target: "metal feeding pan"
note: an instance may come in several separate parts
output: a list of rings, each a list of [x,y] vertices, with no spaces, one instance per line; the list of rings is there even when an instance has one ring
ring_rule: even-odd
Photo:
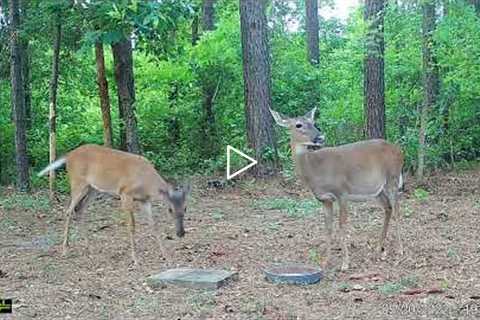
[[[303,285],[313,284],[318,282],[323,278],[323,273],[321,269],[317,267],[314,267],[301,264],[287,263],[280,264],[275,264],[271,266],[267,267],[263,269],[266,279],[274,283],[292,284]]]

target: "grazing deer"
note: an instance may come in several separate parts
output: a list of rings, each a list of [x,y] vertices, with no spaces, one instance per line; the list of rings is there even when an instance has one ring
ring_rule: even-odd
[[[134,265],[137,264],[134,236],[135,229],[134,210],[134,201],[140,201],[143,211],[149,215],[152,232],[154,227],[151,209],[151,202],[157,200],[166,200],[169,205],[169,211],[175,220],[176,226],[176,233],[178,237],[183,237],[185,233],[184,228],[184,215],[186,211],[186,200],[190,187],[178,190],[164,180],[157,172],[154,167],[148,160],[141,156],[104,147],[96,145],[84,145],[75,149],[49,165],[37,175],[41,176],[66,164],[71,188],[71,201],[66,213],[66,220],[64,232],[63,254],[66,255],[69,238],[69,226],[74,212],[78,215],[82,213],[96,191],[107,193],[119,196],[121,200],[122,208],[127,214],[129,225],[132,258]],[[156,236],[161,252],[166,255],[158,237]]]
[[[399,189],[403,185],[402,170],[404,159],[400,148],[381,139],[369,140],[333,147],[324,147],[325,137],[315,125],[314,119],[316,108],[301,117],[288,118],[272,110],[269,110],[277,124],[290,130],[291,138],[291,146],[297,174],[303,183],[307,185],[317,199],[322,202],[325,208],[325,215],[327,234],[327,251],[325,265],[328,261],[332,242],[333,222],[333,204],[337,201],[339,209],[339,231],[343,254],[342,270],[348,269],[349,263],[348,247],[345,240],[345,226],[347,222],[347,201],[365,201],[369,199],[378,199],[385,211],[383,229],[378,247],[379,251],[385,254],[384,243],[392,213],[394,218],[398,217],[399,203],[398,205]],[[397,238],[400,243],[400,252],[403,252],[397,227]]]

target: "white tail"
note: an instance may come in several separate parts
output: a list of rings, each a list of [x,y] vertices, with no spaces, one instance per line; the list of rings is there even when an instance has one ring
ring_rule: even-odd
[[[51,171],[53,171],[59,168],[65,164],[66,163],[66,159],[67,158],[63,157],[59,159],[50,164],[36,175],[41,176],[42,176],[46,174]]]
[[[348,247],[345,241],[344,230],[347,220],[347,201],[362,201],[370,199],[376,199],[381,203],[385,211],[384,225],[379,244],[379,250],[384,251],[383,245],[387,232],[391,215],[394,219],[398,216],[398,193],[403,184],[402,170],[404,159],[399,147],[380,139],[363,141],[336,147],[324,147],[325,137],[315,125],[314,118],[315,108],[304,116],[295,118],[287,118],[277,112],[270,110],[277,124],[289,129],[291,136],[291,145],[297,173],[303,182],[312,192],[318,200],[322,202],[325,208],[325,217],[328,236],[327,261],[329,256],[332,238],[333,226],[333,204],[337,203],[340,209],[339,224],[339,231],[342,244],[343,257],[342,270],[347,269],[349,264]],[[397,226],[397,237],[400,243],[400,253],[403,251]]]

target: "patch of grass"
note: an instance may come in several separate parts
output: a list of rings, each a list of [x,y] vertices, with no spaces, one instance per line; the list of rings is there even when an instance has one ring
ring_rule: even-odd
[[[279,231],[281,226],[280,223],[276,222],[271,222],[266,225],[266,227],[267,229],[273,232],[275,232]]]
[[[380,293],[388,295],[389,294],[394,294],[400,292],[400,291],[405,288],[399,283],[397,282],[387,282],[385,283],[377,288],[377,289]]]
[[[448,258],[455,258],[459,255],[458,254],[456,250],[452,248],[448,248],[446,254]]]
[[[140,297],[135,300],[132,307],[140,313],[146,314],[159,313],[161,312],[164,307],[161,300],[154,296],[149,296],[147,297]]]
[[[17,224],[16,221],[7,216],[5,216],[0,219],[0,231],[5,233],[12,230],[16,228]]]
[[[215,293],[211,291],[193,291],[192,294],[187,297],[187,304],[191,306],[193,310],[200,313],[204,313],[212,310],[216,304],[215,299]]]
[[[225,215],[225,213],[219,210],[216,210],[211,213],[211,217],[216,221],[219,221],[224,219]]]
[[[308,258],[310,262],[319,265],[321,262],[322,258],[318,251],[316,249],[311,248],[308,252]]]
[[[344,282],[342,282],[338,284],[337,289],[340,291],[346,292],[350,291],[351,287],[348,283]]]
[[[401,291],[409,288],[413,288],[417,287],[418,279],[418,277],[414,275],[408,275],[410,276],[402,277],[399,281],[395,282],[387,282],[377,287],[378,292],[379,292],[386,295],[393,294],[397,293]]]
[[[429,196],[429,192],[424,189],[420,188],[416,188],[414,191],[414,195],[417,200],[423,201],[427,200]]]
[[[47,196],[39,195],[35,195],[24,193],[14,193],[6,197],[0,199],[0,208],[7,210],[22,210],[41,211],[45,212],[50,210],[50,202]]]
[[[473,207],[474,205],[474,208],[480,209],[480,200],[477,200],[475,201]]]
[[[270,210],[279,210],[285,213],[290,217],[299,218],[309,216],[315,214],[320,210],[321,206],[319,202],[313,199],[295,199],[285,197],[281,198],[270,198],[258,200],[254,201],[254,207],[259,209]]]
[[[403,212],[403,216],[407,218],[411,217],[413,215],[414,211],[410,206],[406,206],[400,209],[400,214],[402,214]]]
[[[250,319],[264,319],[263,314],[266,308],[266,302],[263,300],[258,300],[252,297],[246,297],[241,299],[240,310],[241,313],[248,314]]]

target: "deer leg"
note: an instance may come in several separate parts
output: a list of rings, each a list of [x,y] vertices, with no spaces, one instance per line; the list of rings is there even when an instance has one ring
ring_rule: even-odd
[[[403,242],[401,236],[401,231],[400,226],[401,216],[399,208],[399,202],[397,198],[397,195],[394,195],[392,200],[393,204],[393,212],[392,214],[395,226],[395,231],[398,244],[399,248],[399,254],[402,255],[404,254]]]
[[[88,233],[87,223],[87,219],[84,215],[86,209],[88,205],[95,196],[96,192],[92,187],[89,187],[87,193],[77,205],[75,209],[75,215],[79,221],[80,223],[81,232],[84,234]],[[87,234],[86,239],[88,249],[89,247],[89,238]]]
[[[384,246],[384,243],[387,233],[391,216],[392,216],[392,206],[389,197],[384,193],[386,192],[382,191],[379,196],[378,198],[380,202],[384,208],[385,214],[383,228],[378,246],[378,253],[382,253],[383,251],[384,257],[386,254]]]
[[[64,230],[64,237],[62,255],[65,256],[67,252],[68,245],[69,239],[69,231],[70,225],[72,218],[73,213],[75,209],[82,200],[88,193],[89,189],[89,185],[83,185],[79,186],[73,183],[72,182],[71,189],[71,201],[69,206],[65,214],[66,220]]]
[[[147,201],[142,203],[142,211],[147,214],[149,221],[152,236],[154,236],[157,242],[160,251],[162,255],[167,260],[167,256],[166,251],[159,236],[158,235],[155,221],[154,220],[152,212],[152,207],[151,202]]]
[[[135,249],[135,242],[134,238],[135,230],[135,221],[133,209],[133,198],[130,196],[123,194],[122,196],[121,194],[121,199],[122,207],[125,212],[127,216],[129,231],[130,238],[131,252],[132,261],[135,267],[136,264],[137,266],[137,261]]]
[[[85,211],[86,208],[91,201],[95,195],[95,193],[96,193],[94,189],[90,187],[88,187],[88,192],[87,190],[86,194],[79,202],[76,206],[74,210],[74,214],[77,219],[82,220],[84,219],[83,215]]]
[[[342,200],[339,200],[339,232],[340,240],[342,247],[343,255],[343,259],[341,269],[342,271],[346,271],[349,267],[349,258],[348,245],[346,239],[346,228],[348,215],[346,202]]]
[[[325,256],[324,266],[322,267],[326,268],[328,264],[330,257],[332,243],[333,231],[333,202],[330,200],[323,200],[322,202],[325,208],[325,225],[327,233],[327,250]]]

